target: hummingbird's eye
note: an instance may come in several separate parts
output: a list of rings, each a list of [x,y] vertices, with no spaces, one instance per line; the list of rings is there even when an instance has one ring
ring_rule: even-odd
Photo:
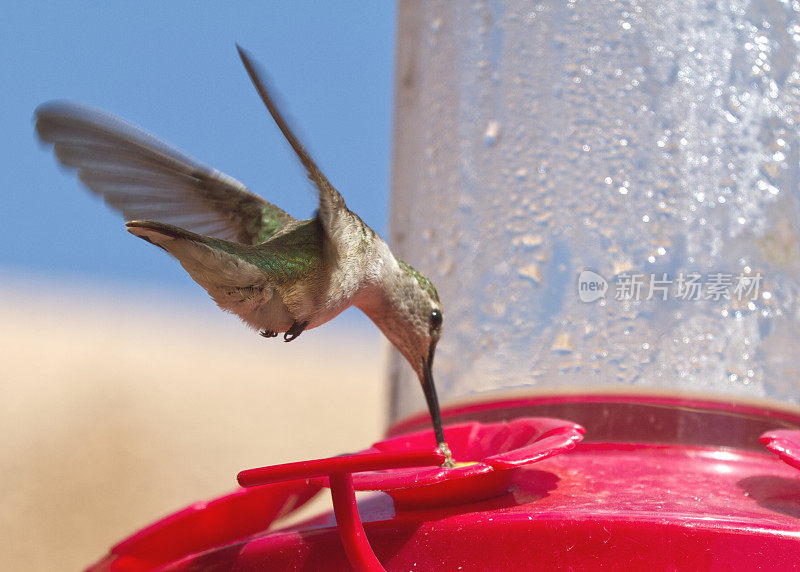
[[[433,310],[430,315],[430,327],[432,332],[438,330],[442,323],[443,319],[441,312],[438,310]]]

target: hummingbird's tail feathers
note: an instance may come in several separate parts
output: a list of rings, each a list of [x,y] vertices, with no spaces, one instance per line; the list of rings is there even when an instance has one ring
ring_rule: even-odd
[[[201,233],[247,244],[256,244],[264,241],[294,219],[283,210],[253,194],[240,182],[197,161],[149,133],[120,118],[97,109],[69,102],[53,101],[39,106],[35,112],[37,133],[43,141],[54,145],[55,154],[63,166],[77,169],[79,178],[86,186],[127,219],[160,220]]]
[[[336,218],[346,207],[344,199],[328,180],[316,164],[292,130],[279,109],[274,97],[270,92],[266,74],[258,67],[245,50],[237,44],[237,50],[247,72],[260,97],[266,106],[272,117],[305,168],[309,177],[318,189],[319,197],[319,206],[318,215],[327,233],[333,226]]]
[[[163,249],[176,258],[191,277],[208,292],[220,308],[238,315],[244,322],[255,329],[284,332],[290,329],[295,320],[289,311],[279,291],[264,271],[243,256],[237,254],[235,250],[249,247],[209,238],[176,226],[154,221],[130,221],[125,224],[129,232]]]
[[[169,240],[180,239],[194,241],[204,241],[204,236],[173,225],[156,221],[138,220],[126,221],[126,228],[129,232],[154,244],[163,247],[161,243]]]
[[[224,241],[210,238],[173,225],[156,221],[127,221],[126,228],[129,232],[165,250],[176,258],[196,281],[204,287],[211,284],[237,287],[265,282],[264,274],[255,266],[234,253],[219,247]],[[237,247],[236,243],[227,242],[233,248]]]

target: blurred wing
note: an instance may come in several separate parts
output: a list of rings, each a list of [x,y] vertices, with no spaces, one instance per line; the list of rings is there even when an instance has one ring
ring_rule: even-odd
[[[326,232],[330,229],[334,220],[346,207],[345,203],[341,195],[332,185],[318,167],[294,134],[280,112],[273,98],[266,87],[265,74],[256,68],[248,55],[241,47],[237,45],[238,52],[251,80],[274,120],[302,163],[306,170],[309,178],[313,181],[319,192],[319,205],[318,216]]]
[[[198,233],[247,244],[257,244],[265,240],[294,219],[280,208],[251,193],[238,181],[198,162],[150,134],[120,118],[90,107],[66,102],[48,102],[36,109],[36,130],[43,141],[53,144],[56,156],[64,166],[76,168],[81,181],[129,220],[153,220],[172,224]]]

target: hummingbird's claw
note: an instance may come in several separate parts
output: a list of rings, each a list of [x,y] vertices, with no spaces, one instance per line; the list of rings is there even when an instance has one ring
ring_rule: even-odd
[[[264,329],[259,332],[260,335],[265,338],[272,338],[277,337],[278,333],[271,330],[268,330]]]
[[[301,323],[295,321],[289,330],[284,333],[284,341],[288,342],[292,341],[302,333],[308,325],[310,323],[307,321]]]

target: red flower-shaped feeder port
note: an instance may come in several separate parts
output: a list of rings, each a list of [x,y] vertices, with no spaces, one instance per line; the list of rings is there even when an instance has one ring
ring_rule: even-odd
[[[768,450],[778,455],[784,462],[797,469],[800,469],[800,430],[774,430],[763,433],[758,440],[766,446]]]
[[[370,449],[356,454],[247,470],[240,473],[238,479],[242,486],[251,487],[286,481],[304,479],[313,484],[321,483],[330,486],[337,524],[347,556],[356,570],[383,570],[366,538],[355,503],[355,490],[385,491],[401,506],[426,506],[470,502],[493,497],[508,491],[514,469],[572,449],[582,439],[584,428],[568,421],[546,418],[520,418],[507,423],[467,423],[445,427],[445,435],[457,464],[453,469],[440,466],[445,460],[443,453],[434,447],[430,430],[400,436],[377,443]]]
[[[356,474],[353,478],[355,490],[363,491],[386,491],[400,507],[438,506],[478,501],[508,492],[514,468],[536,462],[571,449],[582,439],[584,429],[579,425],[558,419],[546,418],[521,418],[505,423],[482,424],[477,422],[454,425],[447,428],[446,438],[457,464],[454,468],[431,467],[407,470],[375,471]],[[431,431],[420,431],[377,442],[368,452],[388,452],[423,448],[432,442]]]

